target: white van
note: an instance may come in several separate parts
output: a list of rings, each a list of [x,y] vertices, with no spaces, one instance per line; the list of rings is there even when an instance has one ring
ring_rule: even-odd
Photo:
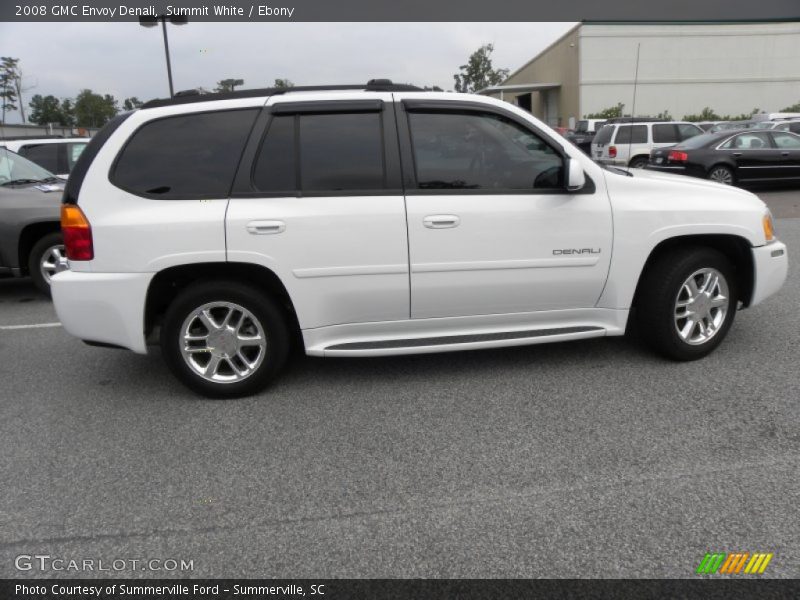
[[[674,145],[687,139],[705,132],[694,123],[684,122],[661,122],[629,122],[606,124],[597,134],[592,143],[590,156],[599,163],[636,168],[644,168],[648,163],[651,149]]]

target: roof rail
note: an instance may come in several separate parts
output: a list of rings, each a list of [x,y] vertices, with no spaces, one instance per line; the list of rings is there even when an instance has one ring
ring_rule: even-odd
[[[365,84],[328,85],[310,86],[298,86],[287,88],[270,88],[250,89],[228,92],[201,93],[196,90],[186,90],[177,92],[173,98],[153,99],[143,104],[141,108],[150,108],[209,101],[279,95],[292,92],[354,90],[389,92],[410,91],[425,91],[421,88],[408,84],[394,84],[390,79],[371,79]]]
[[[69,139],[81,136],[70,136],[66,137],[62,135],[56,134],[49,135],[39,135],[17,136],[0,136],[0,141],[16,141],[29,140],[52,139]]]

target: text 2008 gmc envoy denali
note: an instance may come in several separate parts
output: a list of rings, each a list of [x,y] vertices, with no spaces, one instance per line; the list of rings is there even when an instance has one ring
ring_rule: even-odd
[[[232,397],[257,392],[279,373],[295,338],[314,356],[369,356],[450,351],[562,341],[623,334],[630,318],[653,349],[674,360],[703,358],[724,339],[738,307],[756,305],[781,287],[787,273],[786,247],[775,238],[770,212],[754,194],[715,183],[645,171],[606,170],[522,109],[487,97],[426,91],[377,79],[367,85],[258,90],[153,101],[112,121],[85,150],[65,189],[61,223],[71,269],[53,277],[53,295],[58,315],[68,332],[88,342],[123,347],[145,354],[148,344],[159,342],[169,367],[187,386],[207,396]]]

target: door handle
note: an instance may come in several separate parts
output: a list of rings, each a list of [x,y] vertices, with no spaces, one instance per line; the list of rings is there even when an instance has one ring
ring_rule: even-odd
[[[434,229],[451,228],[457,227],[460,223],[460,218],[455,215],[430,215],[423,218],[423,223],[426,228]]]
[[[740,152],[733,152],[733,156],[738,156],[736,157],[742,156],[742,153]]]
[[[785,156],[789,156],[789,152],[787,151],[783,151],[782,150],[781,155],[785,157]]]
[[[256,221],[252,221],[247,224],[246,228],[249,233],[255,235],[265,235],[282,233],[286,228],[285,222],[279,221],[258,220]]]

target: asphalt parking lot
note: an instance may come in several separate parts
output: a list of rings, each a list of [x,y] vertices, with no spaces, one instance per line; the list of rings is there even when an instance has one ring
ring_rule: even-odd
[[[761,192],[778,217],[778,234],[790,247],[791,272],[784,290],[761,306],[740,313],[726,342],[706,360],[681,364],[666,362],[619,338],[493,351],[372,359],[297,359],[284,377],[263,396],[226,402],[196,399],[169,375],[157,354],[146,356],[85,346],[56,326],[14,328],[57,321],[51,305],[36,295],[28,281],[0,281],[0,577],[106,576],[110,573],[15,570],[15,556],[41,554],[68,559],[192,559],[191,573],[122,570],[122,576],[316,577],[690,577],[706,551],[774,552],[766,577],[800,577],[800,375],[798,369],[800,338],[800,218],[800,191]]]

